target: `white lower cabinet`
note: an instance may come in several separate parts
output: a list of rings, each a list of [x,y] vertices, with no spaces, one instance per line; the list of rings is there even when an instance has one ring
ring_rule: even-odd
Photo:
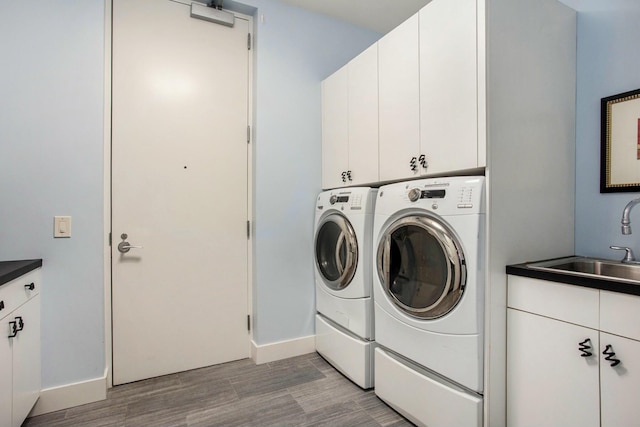
[[[640,314],[640,297],[509,275],[509,292],[507,318],[507,424],[511,427],[536,426],[554,426],[609,427],[637,425],[640,414],[637,398],[640,394],[640,323],[632,323]],[[616,327],[617,321],[611,317],[626,319],[623,326],[628,329],[631,322],[633,330],[628,331]],[[600,304],[606,297],[610,304]]]
[[[0,331],[2,331],[3,336],[0,337],[0,427],[12,426],[12,397],[13,393],[12,386],[12,349],[10,340],[4,336],[5,332],[9,331],[8,317],[0,318]]]
[[[514,427],[572,426],[591,427],[599,426],[599,395],[598,372],[599,366],[597,357],[582,358],[577,343],[584,341],[587,337],[591,337],[591,345],[598,347],[596,331],[572,324],[509,308],[508,312],[507,373],[507,426]]]
[[[40,273],[37,269],[0,287],[0,300],[5,309],[0,312],[0,330],[2,334],[0,338],[0,427],[19,427],[23,422],[35,404],[40,394],[41,386],[40,302],[39,288],[40,284]]]
[[[616,353],[610,357],[611,361],[601,360],[600,380],[601,384],[601,414],[602,426],[621,426],[638,425],[640,418],[640,405],[638,401],[640,394],[640,296],[630,295],[606,291],[600,291],[600,334],[601,352],[605,350],[610,354]],[[616,359],[621,362],[613,366]]]
[[[41,387],[40,317],[40,296],[36,295],[18,309],[11,315],[23,320],[23,327],[13,339],[13,417],[13,426],[20,426],[33,407],[39,396]]]
[[[638,425],[640,418],[640,406],[638,400],[640,396],[640,341],[633,340],[601,332],[600,334],[601,348],[609,346],[611,351],[616,352],[613,358],[621,361],[616,367],[611,361],[601,360],[600,383],[601,392],[600,413],[602,425],[609,427]]]

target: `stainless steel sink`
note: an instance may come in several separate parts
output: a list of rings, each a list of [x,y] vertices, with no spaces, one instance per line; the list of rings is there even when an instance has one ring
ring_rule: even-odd
[[[593,277],[609,280],[621,281],[635,283],[640,285],[640,264],[628,264],[617,261],[600,259],[585,257],[570,257],[528,264],[530,268],[580,276]]]

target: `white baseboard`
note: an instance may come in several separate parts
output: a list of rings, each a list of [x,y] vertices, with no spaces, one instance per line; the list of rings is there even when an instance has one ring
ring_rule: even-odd
[[[29,416],[35,416],[68,408],[98,401],[106,399],[107,391],[107,371],[105,370],[104,376],[99,378],[50,388],[42,390],[39,398]]]
[[[261,364],[315,352],[315,335],[262,345],[257,345],[252,339],[251,344],[251,357],[255,364]]]
[[[42,390],[39,398],[29,416],[35,416],[106,399],[107,389],[107,369],[103,376],[99,378],[50,388]],[[257,345],[252,339],[251,344],[251,357],[255,364],[262,364],[315,352],[315,335],[263,345]]]

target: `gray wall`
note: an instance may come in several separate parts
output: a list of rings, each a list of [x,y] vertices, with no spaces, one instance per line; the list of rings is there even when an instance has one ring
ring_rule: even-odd
[[[65,1],[54,0],[45,2],[1,1],[0,6],[0,260],[43,258],[42,322],[43,386],[47,387],[103,376],[105,367],[103,261],[103,130],[104,8],[102,0]],[[53,239],[53,215],[72,215],[72,239]]]
[[[640,231],[640,212],[633,212],[631,219],[635,229],[635,235],[623,236],[620,230],[621,213],[626,203],[633,198],[639,197],[639,193],[599,193],[600,167],[600,98],[640,88],[640,50],[637,45],[640,38],[640,3],[636,0],[564,0],[578,11],[578,44],[576,154],[576,231],[575,244],[576,254],[610,258],[622,258],[622,253],[608,249],[610,245],[630,246],[640,254],[640,244],[638,238]]]
[[[103,170],[104,0],[53,0],[45,2],[0,1],[0,256],[1,260],[43,258],[42,324],[43,388],[47,388],[102,377],[105,366],[103,261],[104,193]],[[311,256],[313,201],[320,188],[320,81],[379,37],[376,33],[280,4],[277,0],[246,1],[265,21],[256,20],[255,111],[254,205],[255,209],[254,288],[255,340],[261,344],[312,335],[311,314],[314,302]],[[72,215],[72,239],[53,239],[53,215]]]
[[[103,226],[103,0],[74,1],[54,0],[37,4],[14,1],[0,4],[0,259],[44,258],[43,319],[43,383],[46,388],[102,376],[104,368],[104,312],[102,256]],[[312,334],[311,313],[313,305],[313,278],[311,258],[313,200],[320,187],[320,81],[375,40],[379,35],[281,4],[276,0],[252,0],[245,2],[257,8],[256,104],[254,301],[255,339],[258,345]],[[634,212],[635,235],[621,236],[618,226],[623,206],[638,193],[599,194],[600,98],[640,87],[640,52],[635,44],[640,38],[640,4],[635,0],[563,0],[578,11],[578,61],[576,219],[576,252],[583,255],[616,257],[607,247],[612,244],[633,246],[640,253],[636,238],[640,230],[640,214]],[[73,215],[73,238],[52,239],[53,215]]]
[[[257,35],[256,64],[256,127],[254,185],[254,279],[254,341],[260,345],[314,334],[313,223],[315,197],[321,189],[321,101],[320,82],[379,38],[381,34],[346,25],[342,22],[275,1],[263,0],[249,0],[244,2],[258,8],[255,21]]]

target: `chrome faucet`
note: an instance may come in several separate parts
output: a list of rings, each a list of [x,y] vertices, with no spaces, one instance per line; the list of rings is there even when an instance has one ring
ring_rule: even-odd
[[[632,263],[636,264],[640,263],[640,261],[637,261],[634,254],[632,249],[628,247],[614,246],[610,246],[611,249],[616,250],[625,250],[625,254],[624,258],[620,261],[623,263]]]
[[[630,201],[625,207],[623,211],[621,223],[621,231],[623,235],[628,235],[632,233],[629,216],[632,209],[636,204],[640,203],[640,198],[637,198]]]

